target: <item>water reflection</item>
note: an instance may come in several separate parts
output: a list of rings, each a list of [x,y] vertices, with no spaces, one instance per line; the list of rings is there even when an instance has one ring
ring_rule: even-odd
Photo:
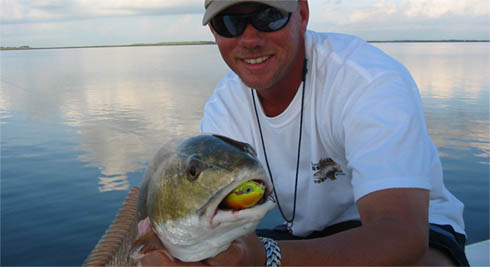
[[[9,118],[10,116],[9,112],[10,108],[9,109],[9,104],[4,95],[5,90],[4,88],[4,84],[3,81],[0,85],[0,125],[5,124],[5,119]]]
[[[449,149],[454,149],[470,151],[483,164],[487,165],[490,151],[489,128],[488,120],[489,116],[489,83],[490,79],[489,58],[489,43],[439,43],[430,45],[423,43],[411,43],[409,44],[376,44],[382,49],[399,60],[409,69],[418,85],[423,99],[427,122],[430,134],[440,151],[442,157],[448,157],[459,158],[458,154],[450,154],[445,151]]]
[[[172,47],[1,51],[0,116],[1,198],[2,265],[80,265],[112,220],[129,187],[141,183],[142,170],[151,156],[162,144],[176,136],[186,136],[196,133],[203,105],[218,81],[227,70],[215,46]],[[488,173],[489,137],[488,124],[489,94],[488,43],[482,44],[379,44],[386,51],[397,58],[410,69],[420,88],[423,99],[429,131],[441,153],[446,184],[450,190],[465,203],[465,216],[469,243],[488,239]],[[72,252],[59,254],[60,250]],[[276,209],[275,217],[280,217]]]
[[[164,47],[14,51],[2,54],[2,80],[0,94],[0,119],[8,118],[11,110],[22,110],[30,121],[46,121],[62,119],[65,125],[76,129],[80,143],[74,149],[81,152],[80,160],[100,170],[99,191],[126,190],[130,187],[126,174],[142,169],[161,144],[178,136],[183,137],[197,133],[197,128],[204,102],[220,78],[227,70],[214,46],[197,46],[193,47]],[[406,65],[419,86],[423,99],[430,133],[443,157],[458,157],[457,153],[448,153],[445,148],[471,149],[472,153],[483,164],[487,164],[490,149],[488,120],[489,106],[489,82],[488,43],[472,44],[470,51],[467,44],[450,43],[432,44],[398,44],[375,44]]]
[[[126,174],[144,168],[145,164],[156,151],[161,144],[165,142],[174,135],[181,135],[185,134],[184,130],[178,127],[176,109],[177,100],[170,88],[175,85],[163,84],[157,84],[151,87],[146,84],[137,84],[130,82],[120,81],[115,85],[109,81],[102,84],[98,83],[95,88],[84,88],[84,101],[73,102],[62,107],[62,112],[68,125],[75,126],[79,129],[80,145],[75,149],[88,152],[79,158],[100,169],[99,186],[99,191],[120,190],[127,190],[129,186]],[[195,125],[185,125],[193,129],[191,133],[196,133]]]
[[[79,158],[89,166],[99,168],[98,187],[100,192],[116,190],[127,190],[130,185],[127,179],[127,174],[142,169],[161,145],[173,139],[192,135],[198,133],[198,125],[205,99],[209,96],[217,80],[227,71],[214,46],[196,46],[194,47],[167,47],[91,49],[40,51],[28,51],[31,55],[11,53],[2,56],[12,59],[8,63],[19,64],[18,68],[8,68],[6,74],[2,80],[2,89],[0,99],[13,105],[2,109],[24,110],[33,121],[61,118],[66,125],[75,129],[79,137],[79,144],[73,149],[83,152]],[[16,57],[29,56],[30,66],[22,65],[23,60],[12,60]],[[207,61],[207,65],[194,59],[198,57]]]
[[[196,133],[204,102],[221,76],[227,71],[214,46],[197,46],[190,49],[186,47],[166,47],[15,51],[2,54],[2,61],[10,66],[2,65],[2,88],[0,92],[0,119],[6,119],[12,110],[23,110],[30,121],[46,121],[62,119],[67,126],[72,127],[78,132],[79,144],[74,149],[82,152],[80,160],[100,170],[99,191],[127,190],[131,184],[127,181],[127,174],[142,169],[160,145],[174,138],[188,136]],[[472,153],[483,164],[487,164],[490,149],[488,120],[489,106],[489,82],[488,43],[472,44],[470,51],[467,44],[450,43],[432,44],[375,44],[407,66],[419,86],[424,102],[429,131],[443,157],[458,157],[453,153],[448,153],[446,148],[471,149]]]
[[[204,102],[227,69],[221,59],[215,46],[188,46],[182,47],[159,47],[11,51],[1,51],[0,115],[1,199],[2,265],[80,265],[112,220],[126,194],[127,188],[141,182],[142,170],[154,152],[167,140],[196,133]],[[488,117],[489,81],[488,44],[381,44],[386,51],[397,58],[410,69],[421,90],[429,131],[441,153],[447,186],[465,205],[465,215],[469,243],[488,239],[488,162],[489,147]],[[57,253],[63,250],[71,253]]]

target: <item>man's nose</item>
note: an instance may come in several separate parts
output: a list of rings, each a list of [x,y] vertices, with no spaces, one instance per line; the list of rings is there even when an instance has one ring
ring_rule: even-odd
[[[254,25],[249,24],[246,28],[242,35],[239,38],[239,45],[243,46],[244,47],[251,48],[263,45],[264,42],[263,33],[252,26]]]

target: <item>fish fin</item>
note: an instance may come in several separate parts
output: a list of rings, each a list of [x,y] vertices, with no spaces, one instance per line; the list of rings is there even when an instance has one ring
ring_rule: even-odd
[[[227,143],[237,148],[242,151],[251,155],[255,158],[257,158],[257,154],[255,150],[250,144],[238,141],[225,136],[214,134],[213,135],[211,135],[217,138],[218,138],[226,143]]]

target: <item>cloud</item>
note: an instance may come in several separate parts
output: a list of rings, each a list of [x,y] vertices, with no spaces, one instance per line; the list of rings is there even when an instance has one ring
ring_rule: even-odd
[[[319,3],[310,1],[310,28],[314,30],[341,32],[357,35],[369,40],[442,39],[489,39],[488,29],[490,13],[489,1],[473,0],[365,0],[363,1],[345,1],[341,2],[329,1]]]
[[[2,0],[2,15],[1,20],[2,24],[12,24],[77,20],[106,17],[121,16],[167,15],[178,14],[201,14],[204,10],[202,1],[188,0],[147,0],[143,1],[125,0],[37,0]]]
[[[489,2],[485,1],[477,0],[415,0],[408,1],[406,0],[401,3],[401,8],[405,10],[404,14],[408,17],[414,17],[423,16],[431,18],[438,18],[448,14],[451,14],[459,16],[480,16],[489,14]]]
[[[437,19],[449,16],[456,17],[468,17],[487,16],[490,14],[489,9],[489,4],[487,1],[475,0],[410,0],[388,1],[385,0],[373,2],[372,6],[354,11],[348,16],[349,23],[358,23],[380,21],[388,22],[391,20],[424,20]]]
[[[1,36],[2,46],[12,46],[29,45],[34,47],[121,44],[149,42],[204,40],[213,40],[209,30],[201,25],[202,16],[204,9],[202,0],[1,0]],[[354,1],[332,0],[309,0],[310,14],[309,28],[316,31],[342,32],[357,35],[368,40],[433,39],[490,39],[488,28],[490,14],[488,1],[480,0],[358,0]]]

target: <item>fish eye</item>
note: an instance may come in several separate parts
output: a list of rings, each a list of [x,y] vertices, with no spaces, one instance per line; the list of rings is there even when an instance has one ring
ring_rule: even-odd
[[[199,161],[195,159],[190,159],[188,163],[187,170],[187,175],[189,179],[189,180],[193,181],[197,179],[199,177],[201,169],[200,166]]]
[[[193,165],[188,168],[188,175],[192,178],[196,179],[199,175],[199,168],[196,166]]]

